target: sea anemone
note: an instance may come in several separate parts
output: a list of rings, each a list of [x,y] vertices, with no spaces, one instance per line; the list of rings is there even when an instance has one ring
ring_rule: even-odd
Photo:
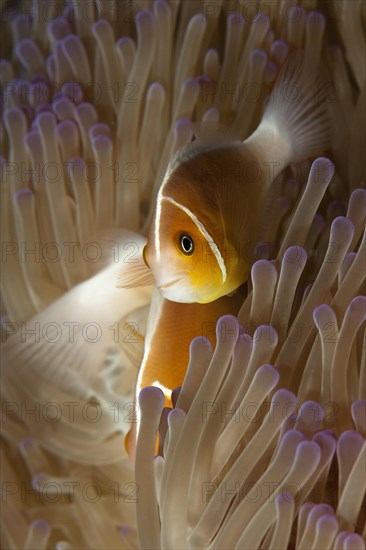
[[[1,70],[3,121],[1,125],[2,245],[2,535],[3,548],[348,548],[365,548],[366,387],[364,270],[366,193],[364,189],[365,97],[365,2],[340,0],[324,3],[313,0],[271,2],[238,0],[184,2],[168,1],[35,0],[31,2],[3,1],[1,28],[3,36]],[[334,109],[332,142],[325,156],[288,167],[274,182],[266,200],[245,299],[237,317],[225,316],[218,321],[216,350],[200,334],[192,341],[187,375],[180,390],[175,391],[173,411],[163,410],[163,396],[158,388],[145,388],[140,395],[141,419],[134,472],[122,441],[134,417],[133,388],[142,353],[152,288],[118,289],[115,282],[141,252],[159,186],[171,156],[194,136],[192,121],[224,124],[243,140],[257,127],[269,92],[290,51],[304,49],[304,60],[321,60],[333,83],[328,100]],[[157,430],[159,435],[159,454],[155,457]]]

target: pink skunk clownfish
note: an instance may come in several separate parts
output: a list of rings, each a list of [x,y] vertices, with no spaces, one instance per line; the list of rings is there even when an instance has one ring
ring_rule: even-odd
[[[255,243],[259,220],[265,196],[272,181],[290,162],[296,162],[320,153],[327,147],[330,131],[328,108],[326,97],[330,87],[317,68],[309,63],[304,66],[302,52],[296,52],[285,63],[268,101],[261,123],[251,136],[243,142],[218,139],[196,141],[179,151],[170,163],[157,196],[155,211],[143,257],[135,270],[119,281],[121,286],[130,287],[154,283],[165,300],[155,327],[147,342],[136,388],[136,403],[140,389],[147,385],[157,385],[163,388],[166,396],[177,386],[181,385],[188,365],[187,355],[190,341],[202,332],[192,319],[198,319],[199,325],[206,314],[216,322],[222,314],[238,312],[237,292],[227,312],[225,300],[247,280],[251,265],[251,255],[245,252]],[[125,441],[128,452],[133,457],[139,418]],[[208,306],[208,310],[199,309],[200,304]],[[170,399],[166,397],[166,405],[170,405]]]
[[[145,264],[135,271],[131,271],[128,279],[119,282],[121,286],[138,286],[152,281],[169,301],[188,303],[208,303],[232,292],[247,280],[252,261],[250,247],[255,243],[259,219],[265,196],[272,181],[289,162],[297,162],[321,152],[326,148],[330,133],[327,98],[329,86],[317,64],[304,63],[302,51],[296,51],[285,63],[270,95],[261,122],[252,135],[243,142],[223,139],[196,140],[178,152],[169,165],[157,196],[155,211],[143,256]]]

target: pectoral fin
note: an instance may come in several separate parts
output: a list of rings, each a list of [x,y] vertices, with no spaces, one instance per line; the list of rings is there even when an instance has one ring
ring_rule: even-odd
[[[127,268],[126,265],[122,274],[118,277],[117,282],[117,287],[122,288],[128,289],[143,286],[148,286],[154,284],[154,279],[152,273],[150,269],[144,262],[142,257],[138,262],[132,263]]]

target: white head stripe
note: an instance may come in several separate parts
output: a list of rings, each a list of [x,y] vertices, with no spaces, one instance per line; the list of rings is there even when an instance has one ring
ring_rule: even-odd
[[[196,226],[206,240],[210,248],[216,259],[222,274],[223,283],[225,282],[227,277],[227,273],[225,263],[223,258],[218,248],[213,239],[209,234],[203,225],[193,213],[188,208],[169,197],[162,196],[162,200],[165,200],[173,204],[186,213]]]

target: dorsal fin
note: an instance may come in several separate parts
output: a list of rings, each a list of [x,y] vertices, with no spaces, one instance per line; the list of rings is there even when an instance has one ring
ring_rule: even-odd
[[[195,139],[182,147],[177,151],[170,161],[168,171],[172,172],[182,163],[193,158],[199,153],[222,146],[228,146],[236,142],[241,143],[241,139],[231,128],[224,125],[217,121],[206,121],[196,122],[192,123],[192,128]]]
[[[229,144],[236,141],[241,141],[240,136],[235,133],[233,129],[219,122],[220,121],[206,120],[208,121],[196,122],[192,124],[192,129],[197,142],[203,143],[218,144]]]
[[[333,90],[326,70],[315,57],[313,60],[304,57],[304,50],[298,50],[290,55],[282,67],[278,78],[268,100],[261,122],[255,131],[243,142],[257,157],[263,165],[274,166],[271,170],[271,178],[268,178],[267,185],[271,182],[278,173],[290,162],[299,162],[307,158],[319,155],[329,146],[331,133],[329,111],[334,98],[331,97]]]

